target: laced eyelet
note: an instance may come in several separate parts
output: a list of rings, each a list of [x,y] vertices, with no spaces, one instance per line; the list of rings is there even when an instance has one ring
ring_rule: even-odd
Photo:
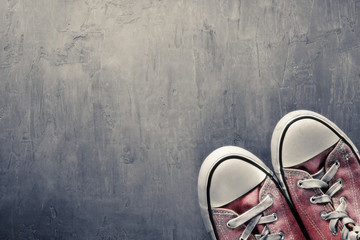
[[[304,181],[300,180],[298,181],[297,182],[297,186],[300,188],[302,188],[303,182]]]
[[[339,184],[343,185],[344,184],[344,180],[341,178],[338,179]]]
[[[311,196],[310,198],[310,202],[313,204],[317,203],[315,201],[315,196]]]
[[[283,232],[279,232],[280,236],[281,236],[281,240],[284,240],[285,238],[285,234]]]
[[[337,231],[335,230],[330,232],[332,233],[331,234],[334,236],[338,235],[337,234]]]
[[[232,226],[228,223],[230,222],[226,222],[226,224],[227,228],[232,229]]]
[[[320,215],[322,220],[326,220],[326,218],[327,212],[323,211],[322,211]]]
[[[338,160],[336,160],[334,164],[339,167],[340,167],[340,161]]]
[[[278,220],[278,215],[275,213],[272,214],[275,222],[276,221]]]

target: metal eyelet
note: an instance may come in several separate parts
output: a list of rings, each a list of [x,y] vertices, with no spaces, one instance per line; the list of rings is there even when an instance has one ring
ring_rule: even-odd
[[[300,188],[302,188],[303,182],[304,181],[300,180],[298,181],[297,182],[297,186]]]
[[[311,196],[310,198],[310,202],[313,204],[317,203],[315,201],[315,196]]]
[[[276,221],[278,220],[278,215],[275,213],[272,214],[275,222]]]
[[[226,222],[226,224],[227,228],[232,229],[232,226],[228,223],[230,222]]]
[[[327,212],[323,211],[322,211],[320,215],[322,220],[326,220],[326,218]]]
[[[341,178],[338,179],[339,184],[343,185],[344,184],[344,180]]]
[[[340,165],[341,165],[339,160],[336,160],[335,163],[336,166],[340,167]]]
[[[335,230],[330,232],[332,233],[331,234],[334,236],[338,235],[337,234],[337,231]]]
[[[279,232],[279,233],[281,236],[281,240],[284,240],[285,238],[285,234],[283,232]]]

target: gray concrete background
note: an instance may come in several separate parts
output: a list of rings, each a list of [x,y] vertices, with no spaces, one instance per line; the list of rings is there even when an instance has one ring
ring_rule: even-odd
[[[204,1],[120,0],[0,0],[0,239],[94,239],[98,240],[135,239],[210,239],[204,229],[197,203],[197,175],[203,159],[215,148],[225,145],[243,146],[270,164],[270,141],[273,128],[282,115],[296,109],[311,109],[323,114],[336,123],[360,146],[360,67],[360,1],[342,0],[296,0],[260,1],[210,0]]]

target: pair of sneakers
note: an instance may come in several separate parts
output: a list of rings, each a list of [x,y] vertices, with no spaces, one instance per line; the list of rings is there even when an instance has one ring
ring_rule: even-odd
[[[358,151],[350,139],[333,123],[322,115],[309,111],[302,110],[289,113],[282,118],[275,128],[271,142],[271,154],[273,167],[275,174],[257,157],[244,149],[233,146],[221,147],[210,154],[204,161],[199,172],[198,183],[198,194],[202,217],[207,230],[213,238],[220,240],[257,239],[280,240],[324,239],[351,240],[360,239],[359,227],[360,215],[360,174],[359,155]]]

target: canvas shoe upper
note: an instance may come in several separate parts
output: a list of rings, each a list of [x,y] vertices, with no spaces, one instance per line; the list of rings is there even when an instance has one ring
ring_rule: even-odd
[[[351,141],[337,126],[325,117],[311,111],[301,110],[289,113],[282,118],[275,128],[271,143],[271,151],[274,170],[285,193],[295,207],[300,216],[307,231],[312,239],[359,239],[359,228],[357,224],[360,219],[360,168],[358,151]]]
[[[227,146],[218,149],[211,153],[204,161],[199,172],[198,185],[199,204],[201,209],[201,213],[207,230],[214,239],[223,240],[254,239],[282,240],[280,239],[303,240],[305,238],[300,228],[286,199],[281,192],[278,184],[274,178],[270,170],[255,156],[249,152],[241,148],[232,146]]]

